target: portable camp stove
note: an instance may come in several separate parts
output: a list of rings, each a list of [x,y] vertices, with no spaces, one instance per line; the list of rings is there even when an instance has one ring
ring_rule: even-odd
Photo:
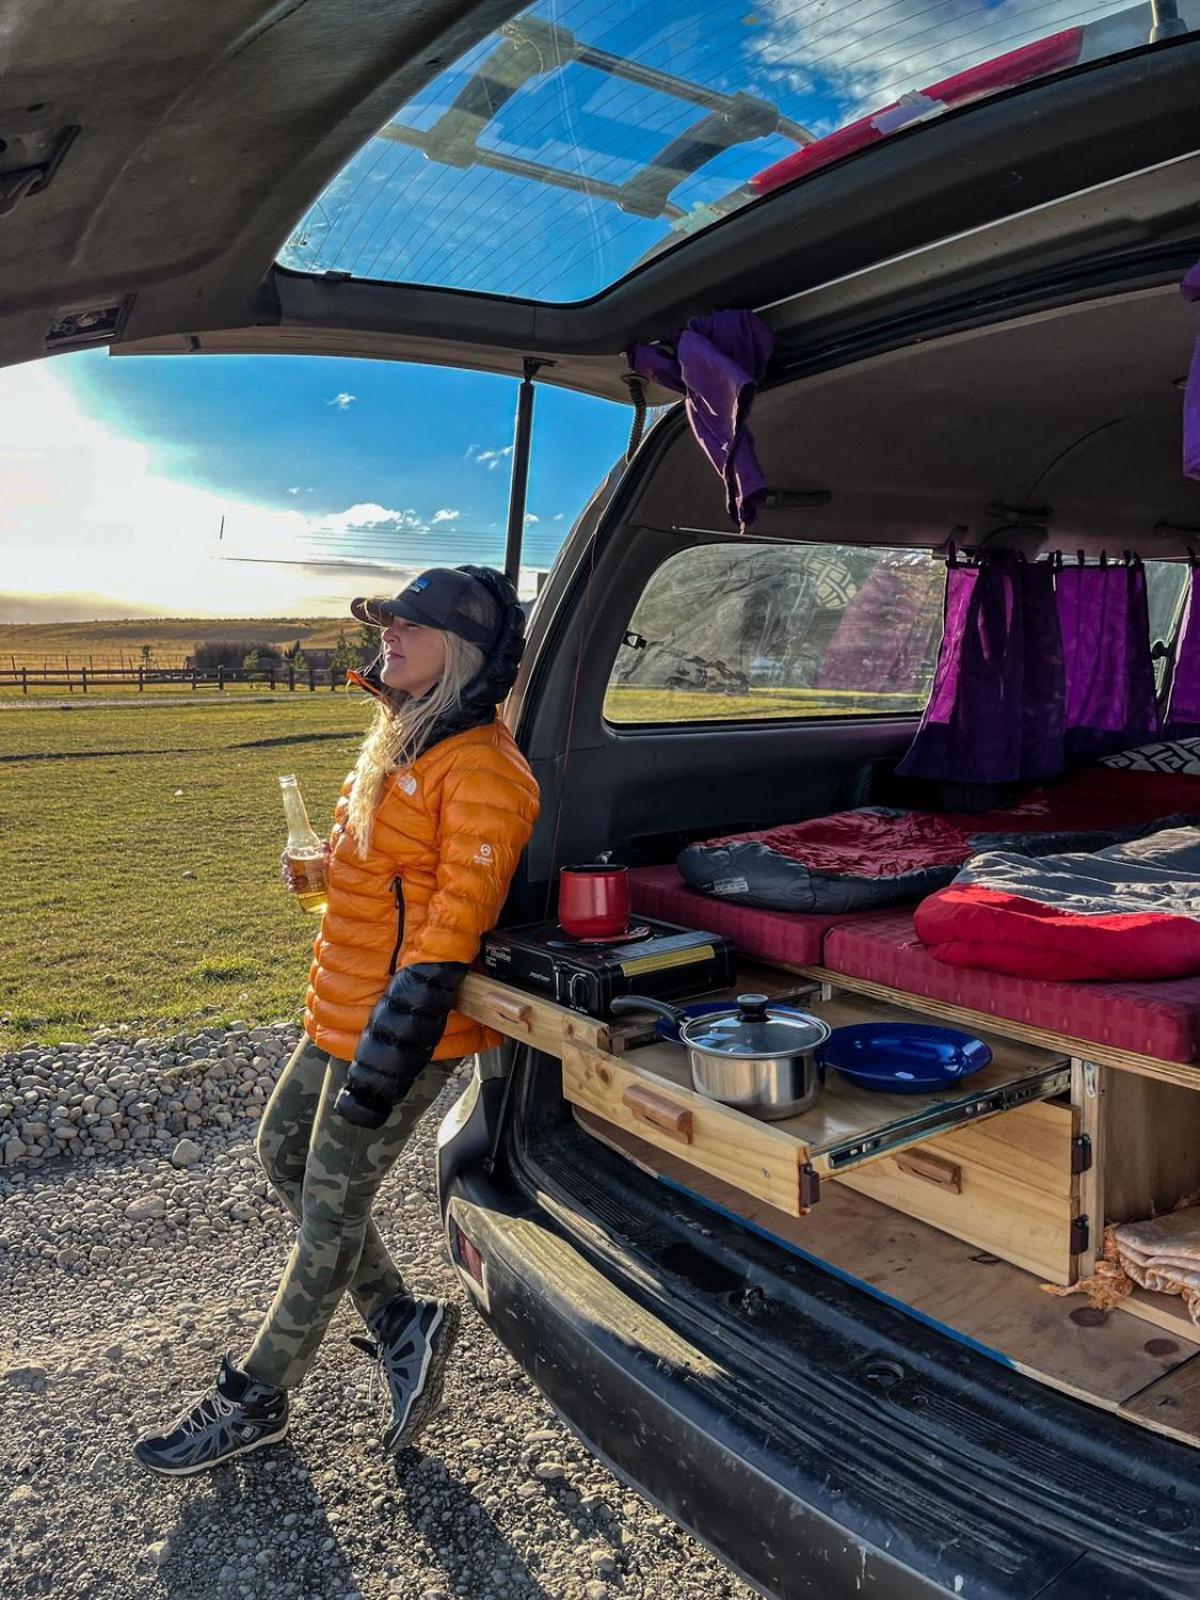
[[[723,936],[644,918],[615,940],[600,942],[573,939],[554,921],[494,931],[483,938],[482,959],[486,970],[512,986],[543,996],[572,1009],[599,1018],[607,1018],[612,1001],[619,996],[634,994],[664,999],[708,993],[731,986],[735,977],[735,950],[731,942]]]

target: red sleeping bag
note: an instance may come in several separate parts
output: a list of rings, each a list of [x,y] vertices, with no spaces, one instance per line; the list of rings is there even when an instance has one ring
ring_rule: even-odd
[[[1040,979],[1099,980],[1178,978],[1200,973],[1200,827],[1177,827],[1099,851],[1032,858],[996,850],[975,855],[951,885],[924,900],[915,913],[915,930],[936,959],[954,965]]]

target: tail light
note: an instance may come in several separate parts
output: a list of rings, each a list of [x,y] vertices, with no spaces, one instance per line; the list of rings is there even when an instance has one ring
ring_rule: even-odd
[[[449,1230],[449,1240],[452,1260],[472,1291],[478,1297],[486,1310],[489,1306],[490,1295],[486,1262],[480,1250],[464,1231],[456,1218],[451,1218]]]

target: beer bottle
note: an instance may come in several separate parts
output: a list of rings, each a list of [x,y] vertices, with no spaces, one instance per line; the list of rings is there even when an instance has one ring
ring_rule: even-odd
[[[288,830],[285,856],[293,881],[293,890],[303,910],[318,915],[323,914],[327,904],[327,876],[323,842],[311,826],[297,778],[293,774],[279,778]]]

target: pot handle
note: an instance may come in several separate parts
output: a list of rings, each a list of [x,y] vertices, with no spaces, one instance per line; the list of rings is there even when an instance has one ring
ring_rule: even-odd
[[[642,1012],[649,1012],[668,1020],[678,1027],[683,1025],[688,1020],[685,1013],[657,999],[638,995],[619,996],[611,1002],[610,1010],[613,1015],[624,1015]]]

